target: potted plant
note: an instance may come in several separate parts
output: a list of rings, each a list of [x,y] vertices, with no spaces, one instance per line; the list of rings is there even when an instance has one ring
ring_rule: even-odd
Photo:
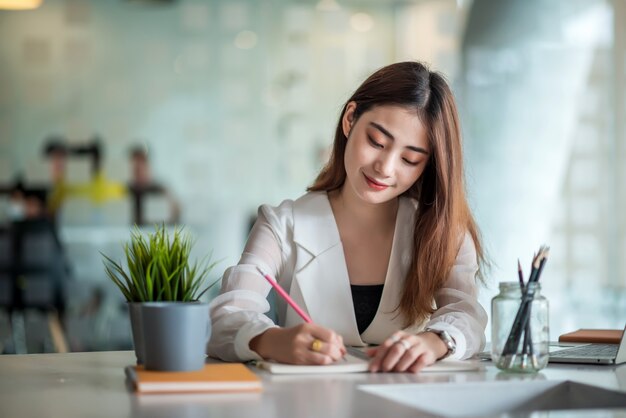
[[[143,364],[147,370],[160,370],[177,371],[196,370],[202,368],[205,360],[205,348],[210,336],[210,327],[208,303],[200,302],[200,297],[219,281],[219,279],[210,284],[206,283],[207,276],[217,262],[210,263],[210,258],[205,262],[191,264],[189,260],[192,244],[191,236],[176,227],[171,237],[165,225],[156,225],[155,232],[145,235],[136,227],[131,233],[130,241],[124,245],[124,250],[127,269],[103,253],[106,274],[117,285],[129,304],[129,308],[134,345],[138,364]]]

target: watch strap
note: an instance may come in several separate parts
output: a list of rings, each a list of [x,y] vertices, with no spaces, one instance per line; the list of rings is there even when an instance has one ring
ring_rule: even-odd
[[[426,328],[423,332],[431,332],[435,334],[440,338],[447,348],[448,350],[443,356],[438,359],[439,360],[446,358],[454,354],[456,350],[456,343],[449,333],[447,331],[438,329]]]

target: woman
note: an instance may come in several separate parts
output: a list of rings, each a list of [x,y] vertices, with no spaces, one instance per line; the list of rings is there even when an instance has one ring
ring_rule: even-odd
[[[464,191],[461,138],[457,110],[452,93],[442,76],[413,61],[388,65],[374,73],[360,86],[344,106],[336,130],[332,156],[306,194],[295,201],[286,200],[277,207],[261,206],[240,262],[224,273],[221,294],[212,302],[211,313],[213,329],[208,354],[230,361],[270,358],[280,362],[300,364],[327,364],[338,360],[346,351],[344,344],[358,346],[379,345],[367,351],[371,358],[369,371],[415,372],[443,357],[465,359],[482,350],[487,317],[476,298],[476,274],[484,261],[477,228],[468,206]],[[266,297],[271,287],[259,273],[257,266],[269,273],[313,319],[314,324],[306,324],[280,299],[277,304],[278,326],[263,314],[270,310]]]

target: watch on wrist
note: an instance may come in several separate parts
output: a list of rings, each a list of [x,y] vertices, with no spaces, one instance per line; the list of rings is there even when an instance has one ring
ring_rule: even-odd
[[[425,332],[431,332],[435,334],[440,338],[447,348],[448,350],[443,356],[438,359],[439,360],[446,358],[454,354],[456,350],[456,343],[449,333],[447,331],[443,330],[427,328],[426,327]]]

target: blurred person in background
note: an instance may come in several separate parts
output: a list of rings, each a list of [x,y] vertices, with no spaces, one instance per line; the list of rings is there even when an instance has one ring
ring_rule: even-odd
[[[169,224],[174,224],[180,222],[180,205],[171,193],[167,188],[153,179],[150,163],[147,150],[145,146],[133,146],[129,152],[129,157],[131,176],[128,186],[132,201],[133,199],[134,223],[137,225],[144,225],[152,223],[146,216],[145,211],[145,198],[149,195],[160,195],[166,199],[169,209],[169,215],[168,219],[162,220]]]

